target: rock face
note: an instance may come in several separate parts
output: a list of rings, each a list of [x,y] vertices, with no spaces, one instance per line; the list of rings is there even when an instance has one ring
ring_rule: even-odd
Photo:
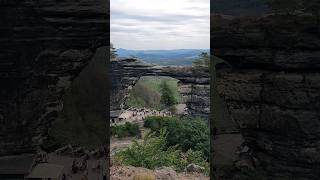
[[[119,109],[127,97],[130,90],[142,76],[168,76],[179,80],[178,84],[180,92],[183,98],[184,103],[186,103],[191,113],[196,114],[209,115],[209,94],[210,90],[209,83],[209,74],[205,72],[196,72],[190,68],[180,67],[169,67],[155,66],[148,64],[142,62],[136,59],[122,59],[120,60],[111,62],[112,74],[111,105],[111,110]]]
[[[271,17],[247,19],[243,18],[230,20],[226,20],[216,17],[221,29],[212,29],[212,45],[217,56],[227,60],[232,66],[232,70],[221,66],[218,70],[217,84],[219,93],[225,100],[232,117],[239,125],[246,142],[253,151],[253,155],[257,158],[270,177],[274,179],[287,177],[297,179],[316,179],[320,176],[319,172],[320,166],[320,90],[320,39],[319,32],[310,18],[306,17],[283,17],[279,18]]]
[[[107,14],[107,2],[103,0],[76,1],[70,0],[61,1],[51,0],[40,1],[24,0],[16,1],[6,0],[0,2],[0,31],[2,36],[0,39],[0,81],[1,85],[0,106],[0,155],[30,152],[34,151],[36,146],[41,142],[41,136],[45,134],[50,124],[56,118],[57,112],[63,107],[62,97],[64,90],[69,86],[71,82],[88,63],[98,47],[108,45],[107,38],[108,27]]]

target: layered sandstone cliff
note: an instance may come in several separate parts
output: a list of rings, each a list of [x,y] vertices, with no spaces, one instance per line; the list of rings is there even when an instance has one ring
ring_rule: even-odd
[[[57,113],[63,107],[62,96],[65,89],[69,86],[72,81],[89,62],[95,53],[96,48],[104,45],[108,45],[107,38],[108,29],[107,12],[107,2],[100,0],[77,1],[69,0],[62,1],[50,0],[41,1],[31,0],[27,0],[15,1],[9,0],[0,2],[0,30],[1,34],[0,43],[0,81],[1,85],[0,90],[0,121],[1,125],[0,130],[0,155],[32,152],[41,141],[42,137],[46,132],[52,121],[56,119]]]
[[[226,20],[220,17],[215,17],[215,23],[212,27],[211,40],[215,55],[228,61],[232,65],[232,69],[220,67],[218,73],[217,85],[219,93],[225,100],[232,117],[241,127],[241,132],[254,155],[271,178],[316,179],[320,176],[319,172],[320,166],[320,91],[320,34],[311,17],[277,17],[245,18]]]

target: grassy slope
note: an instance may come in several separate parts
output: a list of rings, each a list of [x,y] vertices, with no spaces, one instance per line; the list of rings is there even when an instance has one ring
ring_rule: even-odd
[[[126,104],[131,107],[146,107],[150,108],[159,109],[161,108],[160,99],[161,99],[161,95],[160,86],[163,81],[166,81],[169,87],[172,91],[174,94],[174,96],[178,102],[181,102],[181,97],[178,91],[177,82],[179,81],[173,78],[157,76],[158,77],[152,76],[146,76],[141,78],[131,92],[130,91],[130,96],[127,101]],[[144,88],[139,88],[138,86],[142,86]]]

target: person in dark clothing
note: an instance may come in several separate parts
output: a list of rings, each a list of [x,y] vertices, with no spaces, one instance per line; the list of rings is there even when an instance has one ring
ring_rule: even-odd
[[[76,167],[76,162],[74,158],[72,165],[72,171],[74,174],[77,173],[78,169]]]
[[[213,132],[212,132],[214,140],[215,138],[216,140],[217,134],[218,129],[215,127],[213,127]]]

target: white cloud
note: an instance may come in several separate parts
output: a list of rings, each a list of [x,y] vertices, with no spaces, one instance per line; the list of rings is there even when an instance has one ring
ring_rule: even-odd
[[[111,42],[113,42],[116,48],[139,49],[178,49],[201,48],[210,48],[210,0],[172,0],[168,1],[160,0],[111,0]]]

